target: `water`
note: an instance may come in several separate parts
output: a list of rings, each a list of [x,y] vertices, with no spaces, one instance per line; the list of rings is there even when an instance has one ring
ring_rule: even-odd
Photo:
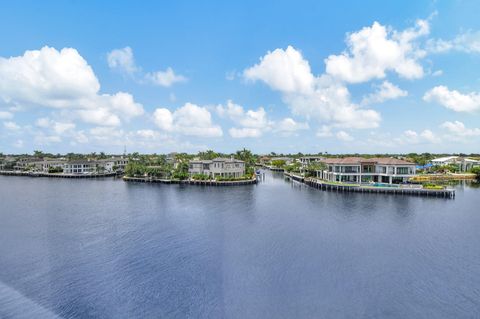
[[[258,185],[224,188],[126,183],[120,180],[73,180],[0,176],[0,318],[347,318],[474,318],[480,315],[480,189],[459,185],[455,200],[448,199],[370,194],[324,192],[286,181],[281,176],[267,173],[266,180]]]

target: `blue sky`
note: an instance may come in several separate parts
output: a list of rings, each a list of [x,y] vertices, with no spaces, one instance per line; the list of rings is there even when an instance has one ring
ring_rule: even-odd
[[[388,1],[334,1],[276,1],[259,3],[254,1],[141,3],[130,1],[18,1],[0,5],[0,152],[9,153],[31,152],[38,149],[53,152],[122,152],[125,145],[128,151],[155,153],[175,151],[194,152],[207,149],[229,152],[245,147],[257,152],[357,152],[368,153],[421,152],[480,152],[480,4],[476,1]]]

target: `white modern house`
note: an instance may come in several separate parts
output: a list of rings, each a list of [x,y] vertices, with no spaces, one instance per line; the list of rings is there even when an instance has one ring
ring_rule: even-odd
[[[118,157],[113,157],[105,159],[102,159],[98,160],[98,164],[103,167],[104,171],[108,173],[118,171],[116,170],[124,171],[126,166],[128,163],[128,159],[123,157],[124,156],[120,156]]]
[[[73,160],[65,163],[63,167],[63,173],[66,174],[92,174],[98,171],[99,163],[99,162],[91,160]]]
[[[431,160],[431,164],[435,166],[453,165],[457,165],[459,167],[460,171],[467,171],[474,167],[479,166],[480,166],[480,160],[473,159],[459,156],[450,156],[446,157],[442,157]]]
[[[393,184],[407,182],[409,178],[414,176],[416,172],[416,164],[408,161],[392,158],[372,158],[350,157],[344,158],[328,158],[321,161],[326,164],[327,168],[321,171],[317,171],[317,177],[328,181],[352,183],[360,184],[373,182]]]
[[[206,175],[212,177],[233,177],[237,178],[242,177],[245,173],[245,162],[243,161],[231,158],[216,158],[212,160],[193,160],[189,162],[189,176],[200,174]]]

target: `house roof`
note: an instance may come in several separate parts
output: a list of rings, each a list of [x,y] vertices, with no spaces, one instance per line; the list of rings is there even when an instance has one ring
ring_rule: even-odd
[[[374,158],[352,157],[346,157],[344,158],[328,158],[322,161],[327,164],[348,165],[359,165],[362,163],[369,163],[385,165],[415,165],[415,163],[410,162],[394,158]]]
[[[460,157],[458,156],[450,156],[446,157],[436,158],[432,160],[430,161],[432,162],[444,162],[452,160],[457,159]]]

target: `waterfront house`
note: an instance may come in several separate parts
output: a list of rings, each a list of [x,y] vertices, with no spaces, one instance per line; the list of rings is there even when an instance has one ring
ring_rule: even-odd
[[[63,169],[63,167],[66,162],[66,160],[62,159],[45,159],[42,161],[38,161],[30,163],[34,166],[34,167],[36,171],[39,171],[48,173],[50,169],[50,168],[54,168]]]
[[[310,164],[322,161],[326,158],[325,157],[317,156],[303,156],[298,159],[302,166],[304,168],[310,165]]]
[[[442,157],[431,160],[431,164],[435,166],[456,165],[459,169],[460,171],[464,172],[469,170],[474,167],[480,166],[480,160],[469,158],[457,156],[449,156],[447,157]]]
[[[351,157],[345,158],[328,158],[321,161],[328,167],[325,170],[317,171],[317,177],[328,181],[352,183],[367,183],[371,182],[386,183],[390,184],[407,182],[409,178],[413,177],[416,172],[416,164],[411,162],[394,158],[373,158]]]
[[[111,173],[113,172],[120,171],[124,172],[125,168],[128,163],[128,159],[122,156],[112,156],[111,158],[103,159],[101,159],[97,161],[98,166],[102,167],[104,168],[100,169],[107,173]]]
[[[17,159],[14,168],[14,170],[26,170],[31,167],[33,166],[32,163],[44,160],[42,158],[34,157],[21,157]]]
[[[63,167],[63,173],[66,174],[92,174],[98,172],[99,162],[92,160],[87,159],[81,160],[82,159],[78,160],[72,160],[65,163]]]
[[[200,174],[206,175],[212,177],[232,177],[237,178],[242,177],[245,173],[245,162],[243,161],[232,158],[216,158],[212,160],[193,160],[189,162],[189,172],[188,170],[190,176]]]

